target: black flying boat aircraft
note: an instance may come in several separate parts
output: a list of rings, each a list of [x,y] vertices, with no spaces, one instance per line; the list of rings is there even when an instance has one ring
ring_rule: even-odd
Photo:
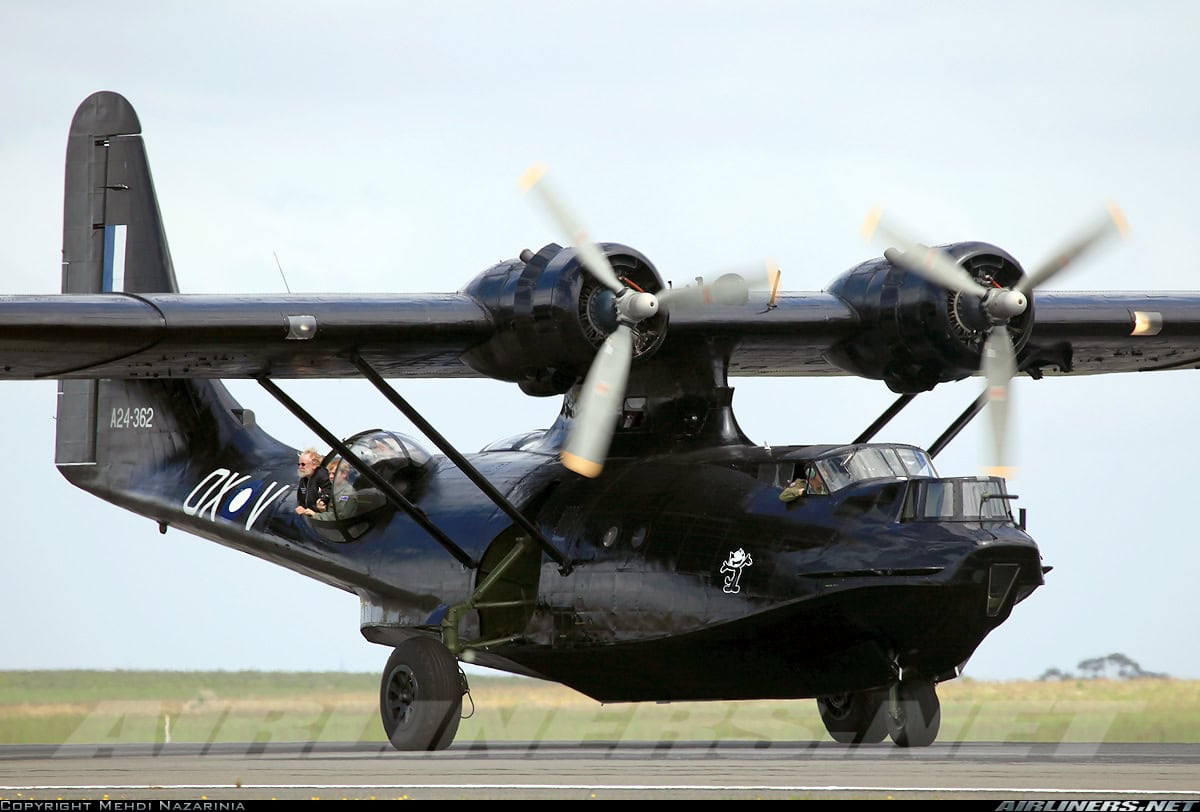
[[[72,122],[67,150],[61,294],[0,297],[2,377],[59,380],[56,467],[72,484],[154,521],[234,547],[360,596],[362,635],[394,650],[383,672],[379,702],[385,731],[398,749],[441,749],[454,739],[468,686],[459,661],[560,682],[603,702],[815,698],[828,731],[836,741],[929,745],[940,727],[936,684],[955,677],[986,635],[1038,586],[1047,570],[1001,475],[942,478],[931,458],[990,402],[998,465],[1003,465],[1007,389],[1012,377],[1193,368],[1200,365],[1200,294],[1039,292],[1037,287],[1115,228],[1108,219],[1031,274],[1003,249],[977,241],[927,248],[876,222],[893,247],[841,275],[823,292],[780,293],[778,274],[721,277],[712,283],[669,288],[646,256],[623,244],[593,244],[534,169],[523,180],[563,228],[573,248],[552,244],[486,269],[455,294],[193,296],[179,293],[136,115],[124,97],[103,91],[84,100]],[[734,417],[729,376],[856,376],[883,381],[900,398],[858,437],[831,445],[760,446],[745,437]],[[472,377],[512,381],[530,396],[564,396],[555,424],[462,455],[404,400],[388,379]],[[266,434],[220,383],[219,378],[255,379],[333,449],[323,463],[334,469],[332,504],[313,517],[296,514],[297,451]],[[280,389],[279,379],[365,377],[425,435],[420,439],[381,429],[344,438]],[[929,449],[869,441],[915,394],[979,373],[988,381],[983,392]]]

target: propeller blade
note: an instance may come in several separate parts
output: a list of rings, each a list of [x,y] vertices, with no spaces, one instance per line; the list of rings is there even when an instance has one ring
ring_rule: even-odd
[[[1019,282],[1014,289],[1027,294],[1043,284],[1063,270],[1109,235],[1115,233],[1125,236],[1129,230],[1128,222],[1117,204],[1109,202],[1105,218],[1082,232],[1059,252],[1033,272]]]
[[[983,371],[987,381],[988,407],[990,414],[992,430],[992,465],[986,470],[990,475],[1006,477],[1012,476],[1015,470],[1010,464],[1008,457],[1008,417],[1011,406],[1011,391],[1010,382],[1017,372],[1015,353],[1007,327],[1002,324],[991,327],[983,349]]]
[[[882,209],[874,208],[868,215],[862,229],[862,237],[869,242],[877,231],[901,251],[888,254],[888,258],[933,283],[963,293],[983,297],[988,290],[978,283],[947,254],[942,250],[920,244],[908,238],[893,228],[882,223]]]
[[[697,310],[712,304],[723,305],[739,305],[747,303],[751,290],[766,288],[777,280],[778,268],[774,263],[767,263],[762,269],[746,275],[735,273],[724,274],[709,284],[698,284],[675,288],[664,289],[656,294],[661,305],[675,312],[683,312]]]
[[[551,217],[568,237],[568,241],[573,245],[584,267],[601,283],[616,293],[620,293],[624,288],[607,257],[591,239],[587,231],[570,212],[560,199],[548,186],[545,179],[547,169],[544,164],[534,164],[521,176],[520,185],[523,192],[535,192]]]
[[[633,352],[632,330],[627,324],[621,324],[605,341],[592,364],[581,388],[573,427],[561,455],[563,466],[586,477],[597,477],[601,472],[624,398]]]

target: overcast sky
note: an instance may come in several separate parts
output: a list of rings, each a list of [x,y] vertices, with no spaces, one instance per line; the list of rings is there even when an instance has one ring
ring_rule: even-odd
[[[789,290],[821,290],[842,271],[882,251],[857,237],[866,210],[880,203],[929,241],[990,240],[1033,267],[1112,199],[1120,203],[1134,227],[1130,238],[1053,282],[1055,289],[1200,289],[1194,188],[1200,183],[1199,6],[1193,3],[612,2],[252,3],[211,0],[203,4],[10,2],[0,34],[1,290],[14,294],[58,291],[64,154],[69,119],[86,95],[105,88],[128,96],[140,116],[182,291],[248,293],[283,290],[275,253],[293,291],[456,291],[491,263],[561,238],[516,187],[529,164],[544,160],[597,239],[625,242],[646,253],[666,278],[684,280],[776,257]],[[0,412],[9,436],[10,499],[0,546],[0,668],[380,670],[389,651],[361,640],[356,597],[195,537],[171,532],[73,489],[53,469],[54,383],[0,383]],[[1118,651],[1151,670],[1200,679],[1194,594],[1200,556],[1195,530],[1198,372],[1019,381],[1014,390],[1018,476],[1011,485],[1052,570],[1046,582],[977,652],[966,673],[980,679],[1026,678]],[[736,380],[735,412],[752,440],[775,444],[848,442],[894,399],[883,383],[855,380]],[[463,450],[552,421],[559,399],[529,399],[506,383],[402,382],[399,389]],[[354,382],[282,384],[343,437],[376,425],[416,433],[371,389]],[[970,380],[918,398],[880,439],[928,445],[979,391]],[[269,431],[298,447],[315,439],[254,384],[236,383],[233,391]],[[978,473],[985,447],[982,420],[936,460],[946,476]]]

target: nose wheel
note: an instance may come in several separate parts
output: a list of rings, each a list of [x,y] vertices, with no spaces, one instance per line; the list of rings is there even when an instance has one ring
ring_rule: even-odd
[[[892,686],[886,706],[887,711],[885,715],[888,735],[898,747],[923,747],[934,743],[940,728],[940,704],[933,681],[925,679],[904,679]]]

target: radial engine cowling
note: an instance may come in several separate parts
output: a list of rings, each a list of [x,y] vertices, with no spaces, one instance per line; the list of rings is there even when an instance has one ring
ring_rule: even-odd
[[[587,373],[598,348],[617,326],[613,293],[584,270],[574,250],[550,243],[535,254],[525,251],[520,258],[497,264],[474,279],[464,290],[490,312],[497,328],[490,339],[466,352],[463,360],[475,371],[499,380],[515,381],[526,394],[544,396],[563,394]],[[626,246],[602,242],[598,247],[606,254],[618,276],[634,288],[656,293],[664,287],[656,269],[642,254]],[[667,318],[665,310],[633,326],[634,359],[654,352],[665,337]]]
[[[894,392],[903,393],[925,392],[939,383],[960,379],[977,373],[981,367],[983,347],[992,322],[976,296],[952,291],[930,282],[892,261],[896,255],[890,249],[883,257],[860,264],[834,281],[827,291],[843,299],[857,311],[863,329],[831,349],[831,359],[842,368],[860,376],[883,380]],[[984,287],[1012,287],[1025,275],[1022,267],[1006,251],[982,242],[964,242],[942,248]],[[1020,352],[1028,339],[1034,321],[1032,300],[1025,311],[1009,319],[1007,325],[1015,351]]]

